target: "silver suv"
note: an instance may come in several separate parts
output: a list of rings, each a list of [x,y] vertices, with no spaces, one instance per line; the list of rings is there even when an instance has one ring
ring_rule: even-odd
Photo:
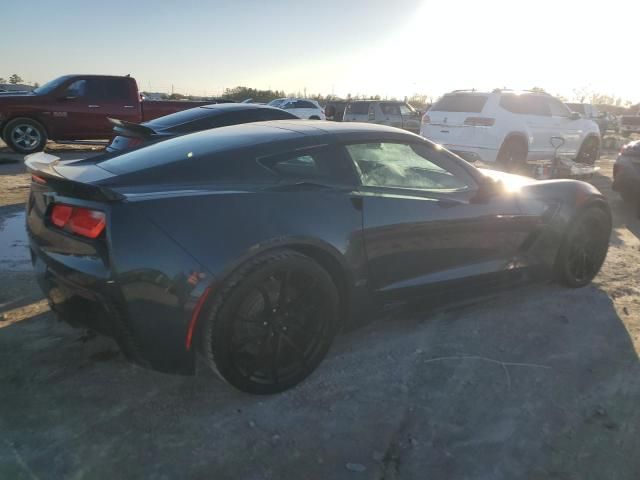
[[[375,123],[404,129],[418,134],[420,130],[421,113],[417,111],[410,105],[404,102],[396,101],[387,101],[370,100],[366,101],[355,101],[348,104],[344,112],[343,122],[354,122]]]

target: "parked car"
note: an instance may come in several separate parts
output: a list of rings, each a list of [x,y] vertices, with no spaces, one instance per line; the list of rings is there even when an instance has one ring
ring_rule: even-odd
[[[348,100],[332,100],[327,102],[324,108],[325,115],[327,120],[340,122],[343,121],[344,112],[349,102]]]
[[[367,101],[355,101],[348,104],[345,110],[343,121],[348,122],[357,122],[372,123],[390,126],[407,130],[414,133],[419,133],[420,129],[420,120],[421,114],[410,105],[404,102],[396,101],[385,101],[369,100]]]
[[[640,133],[640,114],[636,115],[624,115],[620,117],[620,133],[627,137],[634,133]]]
[[[615,162],[613,172],[614,176],[613,189],[618,192],[625,201],[632,203],[636,203],[640,202],[640,141],[637,140],[629,143],[622,148]]]
[[[326,119],[324,110],[320,106],[317,101],[309,99],[282,98],[271,101],[267,105],[283,109],[288,111],[301,119],[324,120]]]
[[[222,103],[197,107],[168,115],[140,124],[111,119],[115,136],[107,148],[107,152],[115,152],[127,150],[173,137],[203,130],[238,124],[272,120],[297,119],[298,117],[287,111],[272,107],[257,104],[245,103]]]
[[[181,136],[117,155],[106,154],[79,161],[63,161],[43,152],[29,156],[25,163],[33,176],[26,220],[37,279],[57,316],[71,324],[88,326],[114,336],[130,359],[166,371],[194,372],[196,354],[232,385],[246,392],[262,394],[280,392],[302,381],[318,366],[339,330],[385,304],[414,299],[458,300],[533,278],[552,277],[573,288],[587,285],[598,273],[608,249],[612,217],[606,200],[593,185],[573,180],[538,181],[501,172],[478,169],[444,149],[416,135],[385,126],[295,120],[265,122],[224,127]]]
[[[45,147],[47,140],[62,141],[108,139],[112,136],[112,124],[108,121],[109,117],[120,119],[127,122],[138,123],[199,105],[208,104],[213,102],[161,101],[145,101],[141,100],[135,79],[130,77],[98,75],[67,75],[55,79],[35,89],[31,92],[20,95],[0,95],[0,131],[2,138],[10,148],[17,152],[26,154],[40,151]]]
[[[618,126],[617,119],[612,115],[606,112],[602,112],[594,105],[586,103],[565,103],[571,110],[571,111],[579,113],[585,118],[591,119],[598,124],[601,136],[605,135],[607,131],[618,131]]]
[[[557,153],[561,157],[574,159],[578,162],[592,165],[599,156],[600,136],[598,124],[572,111],[559,100],[548,94],[528,91],[495,90],[491,92],[480,92],[463,90],[446,94],[429,109],[422,119],[421,135],[444,146],[469,161],[498,162],[508,167],[521,166],[527,160],[553,159],[555,149],[551,142],[551,137],[563,137],[564,143]]]

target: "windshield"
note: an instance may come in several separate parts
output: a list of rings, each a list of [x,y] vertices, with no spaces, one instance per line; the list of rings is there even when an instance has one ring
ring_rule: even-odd
[[[285,104],[286,99],[275,99],[268,103],[267,105],[275,107],[280,107],[284,102]]]
[[[70,77],[68,76],[61,76],[46,83],[41,86],[34,89],[32,93],[39,94],[48,94],[56,89]]]

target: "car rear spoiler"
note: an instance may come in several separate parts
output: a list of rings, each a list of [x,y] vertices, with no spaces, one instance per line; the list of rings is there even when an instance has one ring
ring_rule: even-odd
[[[112,118],[107,118],[108,121],[114,126],[113,129],[117,134],[123,134],[129,136],[133,136],[141,138],[146,138],[153,135],[157,133],[156,131],[151,128],[147,126],[136,123],[126,121]]]
[[[127,198],[122,195],[106,187],[90,183],[110,178],[116,175],[103,169],[91,163],[71,165],[79,160],[62,161],[59,157],[42,152],[25,156],[25,166],[32,175],[32,181],[42,185],[46,185],[59,194],[71,197],[99,201],[119,201]]]

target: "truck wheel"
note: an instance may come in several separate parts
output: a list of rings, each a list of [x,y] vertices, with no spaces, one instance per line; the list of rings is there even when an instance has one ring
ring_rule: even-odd
[[[517,171],[526,169],[526,162],[528,150],[525,141],[518,137],[510,137],[502,145],[497,156],[497,162],[503,166],[507,171]]]
[[[600,143],[597,138],[593,137],[588,137],[583,143],[576,159],[577,162],[582,164],[593,165],[599,157]]]
[[[41,124],[31,119],[25,118],[17,118],[7,123],[3,131],[4,140],[11,149],[19,153],[28,154],[44,150],[47,140],[47,135],[45,130]]]

